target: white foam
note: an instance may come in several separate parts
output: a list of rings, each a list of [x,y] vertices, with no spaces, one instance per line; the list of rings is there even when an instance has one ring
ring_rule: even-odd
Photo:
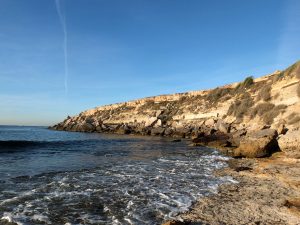
[[[13,221],[11,216],[12,215],[8,213],[4,213],[4,216],[2,216],[1,220],[6,220],[8,222],[12,222]]]
[[[166,199],[170,199],[170,197],[162,193],[157,193],[159,194],[161,198]]]
[[[121,224],[155,224],[155,218],[161,219],[172,219],[180,212],[186,211],[192,204],[197,199],[210,193],[216,193],[219,184],[226,182],[236,182],[230,177],[218,178],[214,177],[213,172],[216,168],[225,167],[227,158],[216,154],[196,157],[188,156],[165,157],[153,160],[133,162],[128,163],[118,162],[105,170],[101,168],[91,169],[91,171],[79,171],[60,173],[50,179],[46,176],[40,178],[41,186],[34,191],[25,192],[13,198],[8,199],[4,199],[4,205],[8,203],[14,206],[11,214],[2,217],[17,221],[28,221],[33,220],[48,224],[53,223],[51,218],[52,214],[47,214],[53,207],[52,203],[57,199],[72,213],[80,210],[80,203],[90,202],[91,206],[98,204],[103,206],[103,212],[99,213],[92,211],[87,214],[81,214],[82,223],[88,224],[92,223],[99,224],[99,223],[120,225]],[[64,216],[57,205],[57,211],[55,216]],[[32,195],[25,200],[20,197]],[[71,225],[70,221],[64,225]],[[150,213],[149,222],[147,219]],[[122,210],[118,209],[122,205]],[[106,215],[102,217],[102,213]],[[44,184],[42,179],[45,179]]]
[[[133,221],[126,217],[123,219],[129,223],[129,224],[133,225],[135,223],[131,222]]]
[[[4,213],[1,219],[2,220],[12,223],[12,222],[17,224],[20,225],[25,225],[23,223],[16,221],[13,219],[13,215],[11,213],[5,212]]]
[[[45,223],[49,222],[49,218],[47,216],[39,214],[35,214],[34,216],[33,214],[33,218],[32,216],[33,220],[36,220],[41,222],[45,222]]]
[[[132,205],[133,207],[134,203],[130,200],[127,205],[127,209],[130,209]]]
[[[233,177],[227,176],[223,176],[225,177],[221,177],[220,179],[225,182],[229,182],[235,184],[240,183],[232,178]]]

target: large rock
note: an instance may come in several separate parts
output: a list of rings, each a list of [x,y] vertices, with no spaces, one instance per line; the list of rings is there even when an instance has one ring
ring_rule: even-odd
[[[151,135],[163,135],[165,130],[165,128],[159,127],[155,128],[152,128],[151,133]]]
[[[178,138],[184,138],[189,136],[191,132],[191,129],[189,128],[176,128],[174,132],[173,133],[173,137]]]
[[[169,136],[173,134],[174,130],[171,128],[166,128],[164,134],[167,136]]]
[[[190,136],[192,140],[195,139],[199,138],[200,137],[204,136],[203,133],[202,133],[198,130],[194,130],[192,131]]]
[[[278,141],[279,146],[282,151],[286,152],[292,150],[292,151],[297,150],[300,152],[300,130],[290,130],[284,135],[280,135]]]
[[[153,126],[156,127],[161,127],[162,126],[162,122],[159,118]]]
[[[157,120],[157,117],[152,117],[148,118],[145,122],[145,127],[152,126],[154,125],[152,124],[155,124]]]
[[[214,126],[216,122],[213,118],[210,118],[205,121],[205,125],[209,127],[213,127]]]
[[[104,130],[102,129],[101,125],[99,125],[96,127],[96,131],[100,133],[101,132]]]
[[[131,132],[131,128],[129,126],[125,125],[120,127],[116,130],[117,135],[118,134],[130,134]]]
[[[229,133],[230,131],[230,125],[226,123],[222,120],[218,120],[216,124],[215,125],[215,129],[221,132],[225,133]]]
[[[120,126],[120,124],[114,124],[110,123],[112,124],[106,124],[106,125],[108,128],[109,129],[112,131],[113,131],[117,130]]]
[[[205,125],[203,125],[199,128],[198,132],[200,135],[201,136],[207,136],[211,135],[216,132],[216,129],[212,127],[209,127]]]
[[[93,132],[95,130],[95,126],[89,123],[85,123],[81,125],[81,129],[80,130],[84,132]]]
[[[162,110],[157,110],[155,113],[155,117],[159,117],[164,111]]]
[[[85,120],[86,123],[93,124],[95,121],[95,119],[91,117],[87,117]]]
[[[284,124],[280,124],[277,129],[279,135],[281,135],[282,133],[282,135],[286,134],[288,130]]]
[[[216,132],[212,134],[211,135],[199,137],[192,140],[192,142],[196,145],[213,147],[218,148],[231,147],[230,136],[226,134],[220,132]]]
[[[274,152],[278,151],[279,149],[278,143],[276,137],[277,139],[278,134],[276,130],[270,129],[263,129],[265,130],[254,131],[248,134],[240,140],[240,144],[238,148],[234,151],[234,156],[236,157],[240,157],[257,158],[269,156]]]
[[[242,130],[238,130],[232,133],[231,134],[232,138],[231,136],[231,141],[234,146],[239,146],[240,144],[241,139],[247,134],[247,130],[245,129],[240,129]]]

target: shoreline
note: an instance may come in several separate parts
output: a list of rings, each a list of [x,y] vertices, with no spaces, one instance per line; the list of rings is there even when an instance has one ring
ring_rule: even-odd
[[[293,158],[287,155],[283,152],[273,154],[270,158],[251,159],[247,158],[235,159],[233,158],[228,161],[228,167],[215,171],[216,176],[230,176],[239,183],[224,184],[220,185],[217,193],[197,200],[188,211],[177,216],[178,220],[165,222],[163,225],[180,225],[189,224],[193,225],[200,224],[286,224],[295,225],[300,224],[300,158]]]
[[[182,95],[178,94],[141,99],[137,101],[98,107],[84,111],[77,115],[70,117],[50,128],[55,130],[104,133],[135,134],[170,137],[176,139],[186,138],[192,141],[192,146],[205,146],[217,149],[223,154],[233,157],[228,168],[215,173],[219,175],[230,175],[240,183],[235,185],[221,185],[218,194],[201,199],[193,206],[191,211],[181,215],[185,223],[174,222],[169,224],[280,224],[300,224],[300,190],[300,140],[300,60],[294,64],[282,71],[278,71],[259,78],[247,77],[243,81],[209,90],[201,91],[188,95]]]
[[[228,154],[231,148],[223,148],[217,143],[207,143],[206,147],[213,148],[217,150],[222,155],[230,157],[226,167],[217,170],[213,173],[218,177],[230,176],[239,183],[222,184],[217,188],[217,193],[198,199],[190,208],[187,212],[179,213],[176,220],[168,221],[161,224],[166,225],[188,225],[221,224],[281,224],[300,225],[300,155],[292,151],[282,151],[273,153],[271,156],[262,158],[234,158],[232,154]],[[187,148],[189,144],[196,146],[191,138],[162,137],[174,141],[187,141]],[[144,137],[149,135],[125,134],[125,136]],[[121,135],[114,133],[108,133],[106,134]]]

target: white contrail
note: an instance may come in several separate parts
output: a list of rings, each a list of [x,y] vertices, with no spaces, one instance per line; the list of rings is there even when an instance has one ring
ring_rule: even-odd
[[[55,0],[56,8],[62,28],[64,36],[63,44],[64,56],[64,63],[65,75],[64,82],[65,92],[68,93],[68,57],[67,40],[67,29],[65,15],[63,11],[61,9],[60,0]]]

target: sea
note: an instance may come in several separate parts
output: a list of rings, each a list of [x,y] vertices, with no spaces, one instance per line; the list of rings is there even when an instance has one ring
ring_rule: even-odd
[[[232,181],[230,177],[215,177],[213,172],[226,166],[228,158],[219,154],[215,149],[189,146],[187,141],[175,142],[170,138],[104,134],[54,131],[43,127],[17,126],[0,126],[0,224],[17,224],[21,225],[52,224],[56,225],[97,224],[129,225],[160,224],[172,218],[180,218],[180,213],[188,210],[197,199],[212,194],[216,193],[218,185]]]

